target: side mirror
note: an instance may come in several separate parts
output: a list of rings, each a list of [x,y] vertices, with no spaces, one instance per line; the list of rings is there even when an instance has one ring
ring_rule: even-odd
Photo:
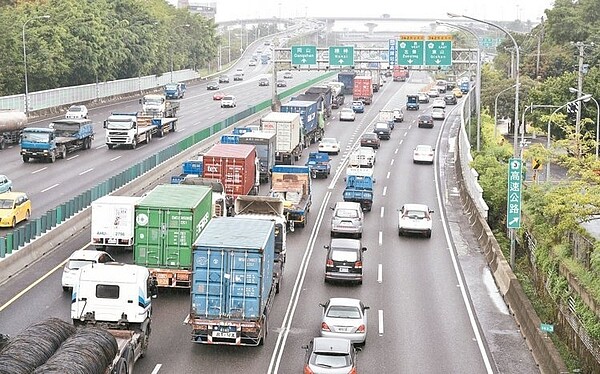
[[[374,178],[372,179],[373,183],[376,183],[376,178]]]
[[[308,345],[304,345],[300,347],[303,349],[306,350],[310,349],[309,348],[309,346]]]
[[[325,250],[326,249],[330,249],[330,246],[328,245],[324,245]]]
[[[434,211],[433,210],[429,210],[429,213],[434,213]]]
[[[331,210],[335,210],[335,207],[330,207]]]
[[[324,307],[325,309],[326,305],[322,303],[319,303],[319,307],[320,305],[323,309]]]
[[[368,306],[364,306],[364,310],[368,310],[371,308]]]
[[[366,247],[365,247],[363,247],[361,248],[363,252],[368,250],[367,249]]]
[[[106,119],[103,123],[103,128],[105,128],[106,130],[107,126],[107,122]]]

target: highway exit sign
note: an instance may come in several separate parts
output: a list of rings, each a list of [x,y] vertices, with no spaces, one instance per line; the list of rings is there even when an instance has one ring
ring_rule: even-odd
[[[398,65],[407,66],[417,66],[424,65],[423,50],[424,35],[400,35],[397,46],[397,57]]]
[[[522,159],[518,158],[511,158],[509,161],[507,194],[507,228],[512,229],[517,229],[521,227],[521,203],[522,181]]]
[[[317,62],[317,51],[316,46],[308,45],[299,45],[291,47],[291,65],[315,65]]]
[[[354,66],[354,46],[329,46],[329,65],[344,66]]]
[[[452,63],[452,35],[428,35],[425,44],[425,65],[436,66],[450,66]]]

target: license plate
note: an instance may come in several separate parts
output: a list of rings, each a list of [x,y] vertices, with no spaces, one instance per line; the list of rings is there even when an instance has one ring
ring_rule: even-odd
[[[157,283],[160,285],[168,285],[169,283],[169,279],[167,278],[160,278],[160,276],[157,280]]]
[[[219,338],[236,338],[236,332],[229,332],[213,331],[212,333],[212,337]]]
[[[351,329],[348,327],[337,327],[337,332],[347,332]]]
[[[117,242],[117,240],[115,239],[108,239],[107,242],[109,244],[116,244]]]
[[[339,271],[345,273],[349,272],[348,271],[348,268],[339,268]]]

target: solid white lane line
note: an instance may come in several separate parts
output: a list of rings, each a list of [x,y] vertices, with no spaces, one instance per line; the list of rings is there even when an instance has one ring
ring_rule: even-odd
[[[87,173],[92,171],[93,169],[94,168],[89,168],[91,169],[88,169],[80,173],[79,174],[79,175],[83,175]]]
[[[378,264],[378,271],[377,282],[381,284],[382,282],[382,264]]]
[[[59,186],[59,184],[55,184],[41,191],[42,193],[52,189],[58,186]]]
[[[384,216],[384,208],[382,205],[380,212],[380,217],[383,218]]]
[[[382,196],[386,196],[387,190],[387,186],[385,186],[383,190]]]
[[[31,172],[31,174],[35,174],[39,172],[43,171],[47,169],[47,167],[44,167],[42,168]]]
[[[110,160],[110,161],[114,161],[122,157],[123,156],[119,156],[115,157],[111,159]]]
[[[100,149],[108,147],[105,145],[107,144],[103,144],[103,145],[95,147],[95,149]]]
[[[378,324],[378,331],[380,336],[382,336],[384,333],[383,310],[378,310],[378,315],[379,319]]]
[[[162,364],[157,364],[151,373],[152,374],[157,374],[162,366]]]

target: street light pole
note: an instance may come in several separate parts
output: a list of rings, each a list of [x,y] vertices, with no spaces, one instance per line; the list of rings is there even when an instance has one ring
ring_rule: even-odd
[[[480,151],[481,137],[481,55],[480,40],[477,34],[469,28],[459,25],[450,24],[445,22],[436,21],[437,24],[444,25],[448,27],[455,28],[463,31],[470,34],[475,38],[477,45],[477,63],[476,70],[477,68],[476,81],[476,106],[477,128],[477,132],[476,149],[478,153]]]
[[[595,152],[595,156],[596,162],[599,158],[599,154],[600,132],[600,106],[598,102],[591,94],[589,99],[593,100],[597,108],[596,129],[596,137]],[[580,89],[569,87],[569,91],[572,93],[576,93],[579,95],[577,96],[585,95],[578,90]],[[588,100],[583,100],[586,101]]]
[[[519,75],[520,56],[518,44],[510,32],[503,27],[493,23],[483,20],[464,15],[460,15],[451,13],[447,13],[448,16],[452,18],[460,17],[483,23],[496,28],[506,33],[511,40],[514,46],[515,50],[516,59],[515,74],[515,102],[514,125],[514,134],[513,145],[514,157],[517,157],[519,149],[518,146],[518,139],[519,117],[519,96],[520,74]]]
[[[25,110],[25,114],[28,115],[29,111],[29,95],[28,80],[27,61],[26,44],[25,33],[26,25],[31,21],[35,19],[47,19],[51,17],[48,15],[42,15],[44,16],[39,16],[27,19],[23,24],[22,29],[22,38],[23,50],[24,72],[25,94],[25,104],[24,106]]]
[[[501,91],[497,94],[495,98],[494,115],[494,123],[495,125],[494,130],[494,139],[497,135],[497,109],[499,96],[503,93],[515,87],[515,85],[513,85],[511,86],[506,88]]]
[[[173,47],[173,43],[171,40],[170,57],[170,79],[171,83],[173,83],[173,79],[174,65],[173,56],[174,52]],[[190,24],[183,24],[173,28],[173,31],[179,28],[188,27],[190,27]]]

